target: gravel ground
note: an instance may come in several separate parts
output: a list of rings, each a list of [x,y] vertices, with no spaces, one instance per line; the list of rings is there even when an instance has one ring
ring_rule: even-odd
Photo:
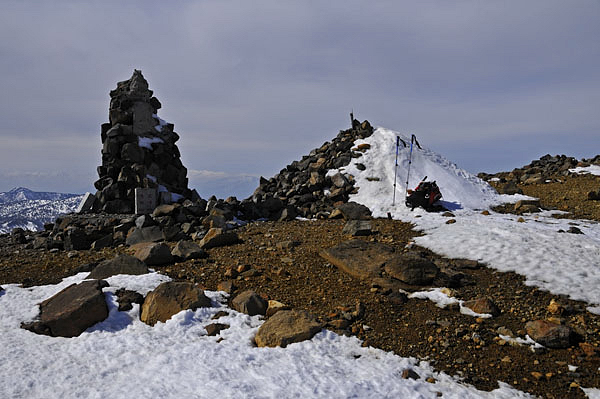
[[[401,355],[427,359],[438,369],[460,377],[481,389],[493,390],[499,380],[536,395],[550,398],[585,397],[579,387],[600,387],[600,357],[586,355],[578,343],[569,348],[534,352],[527,346],[513,346],[498,338],[498,328],[503,327],[522,337],[525,322],[550,316],[546,309],[552,298],[571,310],[562,316],[562,321],[576,330],[580,340],[597,348],[600,343],[600,318],[585,311],[585,305],[524,285],[523,278],[513,273],[501,273],[471,262],[444,259],[426,250],[427,256],[439,264],[449,265],[467,275],[473,284],[453,289],[453,295],[462,300],[490,297],[503,312],[500,316],[489,319],[479,319],[461,314],[456,308],[440,309],[428,300],[410,299],[406,300],[347,275],[328,263],[318,255],[319,249],[332,247],[350,238],[342,234],[343,220],[319,220],[314,221],[268,222],[251,223],[237,230],[242,242],[233,246],[210,249],[208,258],[184,262],[157,269],[175,279],[194,281],[206,289],[216,290],[222,281],[233,281],[235,292],[250,288],[269,299],[275,299],[292,307],[309,311],[338,333],[356,335],[369,345]],[[128,251],[125,247],[98,251],[54,252],[23,249],[22,245],[12,245],[8,236],[0,236],[0,284],[15,283],[34,285],[55,283],[90,263],[113,257],[117,253]],[[523,187],[525,194],[541,197],[543,205],[566,209],[576,216],[600,220],[598,211],[584,210],[590,201],[577,199],[579,192],[589,191],[588,186],[598,185],[598,178],[582,177],[567,178],[565,182]],[[382,242],[402,251],[416,234],[410,224],[389,220],[373,220],[374,235],[360,239]],[[349,317],[357,308],[364,309],[358,317]],[[578,366],[577,371],[569,371],[568,365]]]

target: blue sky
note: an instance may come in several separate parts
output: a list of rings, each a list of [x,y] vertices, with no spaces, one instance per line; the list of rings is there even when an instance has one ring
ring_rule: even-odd
[[[347,128],[351,108],[357,117],[388,128],[417,134],[421,142],[471,172],[511,170],[547,153],[589,157],[600,153],[600,2],[596,0],[560,1],[369,1],[252,1],[85,1],[7,1],[0,8],[0,192],[19,185],[43,191],[91,192],[100,160],[100,125],[108,120],[108,94],[118,81],[128,79],[134,68],[141,69],[163,106],[158,115],[176,126],[183,163],[190,171],[191,185],[203,194],[249,196],[260,175],[269,176]]]

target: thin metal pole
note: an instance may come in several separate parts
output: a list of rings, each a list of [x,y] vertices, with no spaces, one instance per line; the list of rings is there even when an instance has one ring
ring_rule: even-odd
[[[394,181],[393,200],[393,204],[391,205],[395,205],[396,187],[397,174],[398,164],[398,158],[399,146],[400,138],[401,137],[397,136],[396,147],[396,157],[395,162]]]

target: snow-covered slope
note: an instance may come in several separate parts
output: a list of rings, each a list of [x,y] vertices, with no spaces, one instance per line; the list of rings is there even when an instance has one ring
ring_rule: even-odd
[[[353,164],[339,170],[354,175],[359,191],[349,199],[368,206],[376,217],[385,217],[389,211],[394,218],[413,223],[425,235],[416,238],[416,243],[448,257],[477,260],[501,271],[514,271],[527,277],[527,284],[534,285],[558,294],[565,294],[574,299],[585,301],[591,305],[588,309],[592,312],[600,314],[600,268],[598,261],[600,254],[600,224],[594,221],[579,221],[551,218],[551,212],[528,215],[520,223],[516,215],[491,213],[487,216],[481,214],[480,210],[502,202],[512,202],[529,197],[499,195],[486,183],[455,165],[440,155],[426,149],[413,149],[409,188],[414,188],[424,176],[437,181],[445,200],[445,204],[455,215],[455,223],[447,225],[448,218],[436,213],[428,213],[419,208],[412,211],[404,205],[409,149],[401,147],[398,159],[396,203],[392,206],[396,139],[397,135],[408,141],[410,137],[379,127],[370,138],[356,141],[355,144],[368,143],[371,147],[358,161],[367,167],[362,172]],[[565,233],[574,224],[585,234],[581,235]],[[380,181],[372,181],[371,177],[378,177]]]
[[[77,207],[83,196],[76,194],[70,194],[46,192],[35,192],[25,188],[15,188],[8,192],[0,193],[0,234],[8,233],[14,228],[18,227],[34,231],[43,229],[44,223],[53,222],[57,216],[74,211]]]
[[[136,276],[120,275],[107,278],[110,286],[104,289],[109,311],[109,317],[75,338],[58,338],[35,334],[20,327],[21,322],[34,319],[39,311],[38,303],[73,283],[79,283],[88,273],[81,273],[55,285],[26,288],[13,284],[4,285],[5,290],[0,296],[0,340],[6,365],[0,372],[0,393],[3,398],[144,398],[149,397],[168,398],[436,398],[441,394],[443,398],[487,398],[491,399],[526,398],[531,397],[503,383],[493,392],[480,391],[446,374],[435,372],[429,364],[369,347],[365,348],[357,338],[343,336],[324,330],[308,341],[292,344],[285,348],[257,348],[251,342],[263,320],[261,316],[249,316],[226,307],[226,293],[204,291],[212,299],[213,307],[182,311],[165,323],[159,322],[152,328],[139,320],[140,305],[134,303],[132,311],[119,312],[115,293],[120,287],[146,294],[169,277],[155,273]],[[230,326],[217,336],[208,336],[204,327],[216,321],[211,319],[218,311],[226,311],[228,315],[217,320]],[[411,369],[419,375],[419,379],[402,379],[403,369]],[[426,382],[427,377],[434,377],[435,383]]]
[[[355,144],[370,144],[370,149],[358,161],[366,166],[366,171],[360,171],[354,163],[339,170],[355,176],[356,184],[361,190],[351,200],[367,205],[376,217],[383,217],[389,212],[395,214],[406,213],[407,209],[404,204],[410,152],[410,136],[383,128],[377,128],[373,135],[365,139],[356,141]],[[413,190],[424,177],[429,181],[436,181],[443,195],[442,204],[449,209],[484,209],[508,201],[515,201],[516,197],[501,196],[484,181],[457,166],[439,154],[429,150],[423,144],[421,149],[414,145],[413,149],[408,188]],[[398,155],[398,166],[396,180],[396,196],[395,206],[392,205],[394,189],[394,175],[397,135],[407,143],[407,148],[400,144]]]

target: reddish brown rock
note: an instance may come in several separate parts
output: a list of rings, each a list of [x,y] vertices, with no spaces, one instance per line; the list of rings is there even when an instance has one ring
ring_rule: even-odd
[[[104,320],[108,317],[108,310],[102,288],[109,286],[104,280],[91,280],[69,286],[40,304],[40,313],[39,320],[31,323],[23,323],[21,327],[39,334],[64,337],[74,337],[79,335],[84,331],[95,324]]]
[[[285,348],[289,344],[311,339],[317,333],[321,330],[322,326],[311,317],[307,312],[295,310],[281,310],[276,313],[263,324],[259,329],[255,338],[256,345],[260,347],[281,347]]]
[[[525,326],[528,335],[534,340],[544,346],[551,348],[565,348],[570,346],[573,333],[569,327],[544,320],[529,321]]]
[[[481,314],[490,314],[494,317],[498,317],[501,313],[500,309],[497,306],[491,299],[487,298],[479,298],[477,299],[463,302],[463,306],[464,306],[472,310],[473,312]]]
[[[211,307],[211,300],[205,295],[203,291],[190,282],[166,282],[161,284],[154,290],[147,295],[141,308],[141,313],[140,318],[143,322],[152,326],[158,322],[165,322],[180,311],[189,309],[194,310],[200,307]]]

